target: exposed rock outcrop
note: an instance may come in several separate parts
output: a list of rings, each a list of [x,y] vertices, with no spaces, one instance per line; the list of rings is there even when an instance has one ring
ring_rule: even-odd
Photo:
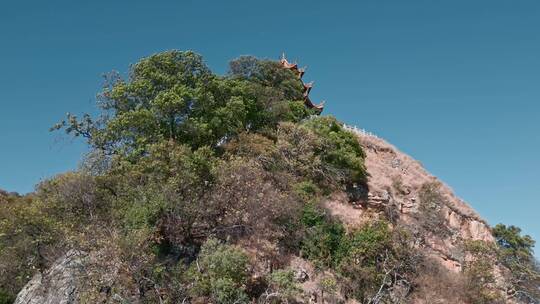
[[[444,203],[438,206],[443,217],[443,223],[450,232],[446,237],[428,233],[424,246],[435,256],[441,260],[443,265],[450,270],[457,271],[461,270],[460,254],[456,254],[457,248],[463,240],[473,240],[494,241],[489,226],[469,205],[455,195],[449,187],[427,172],[418,161],[403,153],[385,141],[373,135],[357,132],[361,143],[366,153],[366,166],[370,177],[368,183],[370,194],[368,200],[368,205],[379,204],[394,204],[399,210],[401,221],[417,224],[418,212],[422,187],[427,184],[438,184],[438,192],[443,198]]]
[[[15,300],[14,304],[74,304],[78,303],[78,288],[80,276],[82,275],[82,266],[86,255],[81,251],[70,250],[64,256],[57,260],[51,268],[42,274],[36,274],[31,280],[20,292]]]

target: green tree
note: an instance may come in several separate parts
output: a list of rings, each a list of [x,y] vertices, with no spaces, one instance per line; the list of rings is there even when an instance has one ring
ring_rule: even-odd
[[[521,257],[525,258],[532,259],[533,253],[533,249],[535,242],[530,235],[521,235],[521,228],[512,225],[508,226],[502,224],[498,224],[493,228],[492,232],[499,246],[516,258]]]
[[[302,82],[291,70],[283,69],[279,62],[270,60],[262,60],[252,56],[242,56],[229,63],[230,70],[229,73],[234,78],[246,79],[259,84],[265,87],[273,89],[276,97],[280,97],[285,100],[303,100],[303,87]]]
[[[537,287],[540,286],[540,270],[537,265],[533,253],[535,242],[530,235],[521,235],[521,228],[512,225],[508,226],[502,224],[498,224],[492,229],[492,233],[496,240],[499,247],[499,260],[510,270],[515,290],[516,296],[522,300],[532,302],[540,300],[540,291]]]
[[[122,79],[117,73],[108,77],[98,103],[103,113],[96,120],[86,114],[80,119],[69,113],[67,119],[55,125],[52,129],[64,129],[67,133],[87,138],[92,147],[105,151],[110,154],[141,155],[147,151],[148,145],[163,140],[171,140],[197,148],[203,146],[216,147],[242,131],[273,127],[281,120],[298,120],[308,115],[308,111],[301,111],[296,100],[301,100],[302,86],[290,71],[281,68],[276,62],[266,61],[257,61],[257,76],[240,77],[235,74],[223,77],[215,75],[208,69],[201,56],[190,51],[168,51],[145,58],[132,66],[127,80]]]

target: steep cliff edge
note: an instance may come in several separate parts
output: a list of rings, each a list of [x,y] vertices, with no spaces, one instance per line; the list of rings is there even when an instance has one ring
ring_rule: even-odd
[[[444,225],[451,231],[444,238],[432,233],[428,235],[426,247],[431,249],[437,255],[444,260],[445,266],[456,271],[461,269],[459,258],[454,256],[456,247],[464,240],[479,240],[493,242],[494,240],[489,226],[468,204],[454,194],[450,187],[440,181],[424,169],[420,163],[409,156],[401,152],[393,146],[382,139],[364,132],[356,132],[366,154],[366,165],[369,175],[368,184],[369,192],[367,201],[361,203],[372,207],[382,203],[397,208],[401,220],[412,225],[418,224],[419,211],[422,193],[426,185],[437,185],[437,192],[441,196],[439,211],[444,217]]]
[[[495,240],[490,226],[470,205],[455,195],[450,187],[428,172],[419,162],[376,135],[357,128],[347,127],[348,130],[355,133],[366,154],[365,163],[368,174],[367,189],[363,189],[367,194],[352,200],[344,193],[335,193],[324,204],[329,213],[338,218],[352,230],[374,220],[374,218],[395,217],[396,221],[409,227],[413,232],[417,232],[419,241],[417,247],[425,254],[431,257],[451,273],[460,273],[469,258],[465,252],[463,245],[469,241],[480,241],[494,244]],[[440,227],[422,227],[428,216],[422,212],[422,199],[427,190],[436,190],[436,213],[441,216],[435,224]],[[511,288],[507,279],[509,270],[495,262],[494,267],[495,286],[503,294],[508,294],[504,303],[518,303],[510,293]],[[317,282],[309,282],[305,286],[314,290]],[[430,303],[422,299],[416,299],[413,303]],[[313,267],[302,265],[301,269]],[[312,281],[317,281],[321,277],[315,277]],[[425,231],[430,228],[437,228],[430,231]],[[302,264],[296,260],[295,264]]]

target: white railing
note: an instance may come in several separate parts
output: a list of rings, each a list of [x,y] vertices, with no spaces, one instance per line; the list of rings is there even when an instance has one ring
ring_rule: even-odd
[[[343,124],[343,127],[347,130],[357,134],[368,136],[380,139],[381,138],[371,132],[368,131],[362,128],[358,128],[357,126],[353,126],[345,124]]]

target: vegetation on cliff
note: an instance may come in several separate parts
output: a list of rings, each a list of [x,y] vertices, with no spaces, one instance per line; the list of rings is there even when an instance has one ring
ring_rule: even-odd
[[[32,275],[47,268],[70,247],[89,253],[91,262],[86,267],[80,298],[82,302],[93,303],[115,299],[132,303],[249,303],[290,303],[304,299],[295,270],[288,268],[291,257],[306,259],[320,272],[329,274],[320,284],[323,299],[355,299],[362,303],[403,303],[422,291],[416,285],[429,274],[436,275],[427,257],[419,250],[417,234],[391,217],[382,216],[352,230],[328,214],[321,203],[330,194],[340,191],[356,197],[355,189],[363,189],[368,178],[364,162],[365,155],[355,135],[347,130],[334,117],[320,116],[305,107],[302,100],[303,87],[296,75],[273,61],[242,57],[230,62],[230,71],[225,77],[213,74],[200,56],[192,52],[170,51],[145,58],[133,65],[126,80],[116,73],[107,75],[103,91],[98,95],[99,117],[84,115],[80,119],[72,115],[53,127],[86,139],[91,149],[78,170],[59,175],[39,184],[34,193],[23,196],[0,194],[0,303],[9,303]],[[472,257],[458,280],[469,280],[462,297],[472,303],[493,303],[500,296],[493,287],[492,264],[482,264],[487,256],[503,264],[513,275],[513,285],[520,297],[538,298],[538,275],[532,254],[534,241],[514,227],[496,226],[493,231],[498,245],[479,243],[464,245]],[[425,213],[422,229],[446,233],[437,205],[439,198],[427,188],[421,211]]]

